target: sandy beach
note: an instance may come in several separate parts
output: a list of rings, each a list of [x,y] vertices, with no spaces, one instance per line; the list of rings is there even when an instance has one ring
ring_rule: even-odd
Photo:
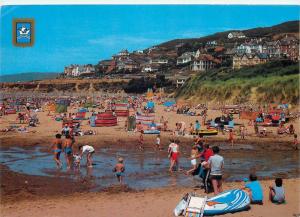
[[[75,180],[65,176],[55,176],[49,177],[34,175],[30,175],[12,171],[7,166],[1,165],[1,216],[56,216],[66,216],[70,215],[87,217],[116,215],[121,216],[173,216],[173,210],[183,195],[188,192],[195,192],[200,195],[204,195],[204,190],[194,187],[191,182],[190,187],[177,185],[144,189],[136,189],[129,186],[121,187],[112,182],[110,186],[95,190],[95,183],[88,179]],[[223,215],[242,217],[253,216],[257,217],[278,216],[297,216],[300,212],[299,206],[300,202],[300,193],[299,166],[295,168],[264,177],[262,183],[264,191],[264,205],[252,205],[250,210],[238,213]],[[275,127],[268,127],[269,135],[263,138],[255,136],[253,127],[248,127],[246,140],[242,140],[236,135],[235,145],[232,149],[227,142],[229,134],[208,137],[207,142],[213,144],[220,145],[221,149],[230,156],[243,156],[247,151],[250,158],[258,153],[277,152],[295,154],[292,145],[292,136],[286,135],[277,135]],[[42,154],[51,156],[49,149],[53,137],[62,127],[61,122],[54,121],[51,116],[47,116],[47,112],[38,112],[41,124],[34,128],[30,128],[28,133],[11,132],[1,133],[1,150],[5,151],[14,148],[21,148],[29,151],[38,146]],[[76,137],[77,143],[85,143],[93,145],[97,149],[109,148],[113,150],[123,148],[131,153],[136,149],[139,133],[125,132],[124,127],[125,118],[119,118],[117,127],[111,127],[91,128],[86,120],[82,122],[82,130],[92,129],[96,131],[98,135]],[[275,205],[268,201],[268,186],[272,184],[275,174],[283,178],[292,177],[283,181],[287,197],[287,203],[283,205]],[[174,130],[176,122],[183,121],[188,125],[196,120],[202,120],[197,116],[188,116],[164,111],[164,107],[160,105],[156,108],[155,118],[157,123],[162,115],[169,121],[169,127]],[[187,158],[190,147],[193,141],[193,137],[179,137],[183,151],[183,158]],[[7,127],[12,124],[19,125],[16,121],[16,115],[9,115],[1,118],[1,127]],[[171,132],[162,132],[162,143],[165,149],[161,156],[165,158]],[[145,150],[152,150],[155,136],[151,135],[145,135]],[[241,188],[244,183],[226,181],[223,189]],[[208,118],[214,118],[222,114],[219,110],[208,110]],[[247,125],[247,120],[241,120],[235,115],[236,123]],[[293,121],[296,131],[299,135],[299,120]],[[136,176],[136,181],[148,180],[143,176]],[[169,176],[167,169],[163,169],[164,176]],[[252,168],[244,168],[245,174]],[[70,111],[76,111],[76,107]],[[296,163],[298,158],[296,153]]]

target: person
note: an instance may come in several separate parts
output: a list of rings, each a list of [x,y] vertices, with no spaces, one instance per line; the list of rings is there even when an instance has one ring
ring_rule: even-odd
[[[170,164],[169,171],[172,172],[173,172],[175,164],[176,165],[178,170],[178,165],[179,145],[177,143],[180,141],[176,141],[173,139],[172,141],[171,139],[171,144],[169,146],[168,151],[170,160]]]
[[[64,151],[67,164],[67,169],[70,169],[72,164],[73,159],[72,161],[73,152],[72,148],[73,144],[71,136],[68,134],[67,133],[66,138],[63,144],[63,151]]]
[[[289,128],[289,132],[290,134],[294,134],[295,132],[295,130],[293,124],[290,124]]]
[[[121,157],[118,158],[118,162],[115,166],[113,170],[114,173],[115,171],[115,174],[120,184],[122,184],[123,180],[123,179],[125,168],[123,161],[123,158]]]
[[[230,142],[232,147],[233,147],[234,141],[234,134],[232,129],[230,129],[229,134],[229,142]]]
[[[155,148],[161,150],[162,150],[162,147],[160,145],[161,140],[160,139],[160,135],[157,135],[156,139],[156,143]]]
[[[194,131],[194,128],[192,123],[190,123],[189,131],[190,135],[193,135]]]
[[[87,167],[92,167],[92,156],[95,152],[94,148],[92,146],[86,145],[79,145],[79,147],[80,155],[81,159],[84,153],[87,153]]]
[[[70,133],[70,126],[69,128],[68,124],[65,124],[62,130],[61,134],[65,136],[69,135]]]
[[[240,136],[242,140],[245,140],[246,130],[247,130],[245,126],[243,125],[241,125],[240,130]]]
[[[57,168],[61,168],[62,166],[62,164],[60,160],[60,155],[62,151],[62,143],[61,134],[56,134],[55,139],[53,142],[52,147],[54,154],[54,161],[56,162]]]
[[[197,168],[197,162],[196,157],[198,153],[198,151],[196,147],[193,147],[191,151],[191,157],[190,155],[191,163],[192,168],[186,172],[187,175],[192,174]]]
[[[282,187],[283,182],[281,178],[276,178],[275,181],[275,185],[271,186],[269,186],[269,199],[271,202],[280,204],[285,202],[285,194],[283,186]]]
[[[295,150],[299,150],[298,149],[299,142],[297,138],[297,134],[294,134],[293,146]]]
[[[262,188],[260,183],[257,179],[257,176],[254,174],[250,174],[249,177],[250,182],[245,184],[245,187],[242,189],[246,190],[249,195],[251,202],[251,203],[256,204],[263,204],[263,193]]]
[[[144,131],[142,130],[141,130],[138,143],[139,143],[139,149],[142,150],[144,149],[144,142],[143,135]]]
[[[194,127],[194,129],[196,133],[197,134],[198,134],[201,128],[201,126],[198,120],[196,120]]]
[[[213,186],[214,194],[216,195],[222,192],[222,179],[224,163],[224,159],[223,157],[219,155],[219,148],[218,146],[214,146],[212,149],[214,155],[209,158],[207,163],[206,167],[210,169],[210,178]]]

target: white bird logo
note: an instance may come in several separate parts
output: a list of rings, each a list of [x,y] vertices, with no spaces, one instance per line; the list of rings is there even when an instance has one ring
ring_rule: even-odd
[[[18,29],[19,33],[19,36],[17,37],[18,39],[23,38],[31,39],[30,38],[30,34],[29,36],[30,30],[31,29],[27,29],[24,25],[22,27]]]

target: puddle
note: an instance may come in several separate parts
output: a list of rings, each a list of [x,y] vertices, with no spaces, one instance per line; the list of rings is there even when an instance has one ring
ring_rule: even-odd
[[[132,148],[122,147],[116,150],[116,147],[98,148],[93,156],[94,168],[87,168],[85,165],[86,159],[82,159],[82,165],[79,171],[67,171],[65,162],[64,155],[61,156],[64,165],[62,170],[57,170],[53,160],[53,156],[48,153],[43,152],[44,148],[42,146],[33,148],[2,148],[0,152],[0,162],[8,167],[13,171],[31,175],[70,177],[77,180],[87,180],[95,183],[95,190],[103,187],[107,187],[117,183],[116,178],[113,173],[112,170],[116,162],[117,157],[122,156],[125,160],[125,182],[129,187],[137,189],[155,188],[169,186],[185,186],[189,187],[199,184],[199,180],[190,176],[186,176],[183,172],[177,172],[173,174],[168,173],[169,162],[166,151],[156,151],[148,149],[142,152]],[[252,150],[251,145],[242,147],[245,149],[239,151],[229,150],[221,146],[222,150],[221,155],[223,155],[225,160],[225,167],[224,172],[227,181],[239,181],[248,176],[249,172],[252,168],[256,168],[257,175],[261,177],[272,177],[282,173],[286,177],[293,177],[297,176],[297,169],[299,169],[299,158],[298,154],[294,152],[278,151],[259,152]],[[186,170],[190,168],[190,162],[188,159],[188,150],[182,149],[183,153],[180,159],[180,167]]]

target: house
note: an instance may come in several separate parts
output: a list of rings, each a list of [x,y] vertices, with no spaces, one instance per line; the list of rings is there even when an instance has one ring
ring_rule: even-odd
[[[246,38],[245,34],[242,32],[230,32],[228,35],[228,39],[236,39],[239,38],[237,39]]]
[[[163,57],[159,57],[155,58],[151,58],[150,60],[150,64],[168,64],[168,59],[167,59]]]
[[[208,47],[213,46],[211,47],[217,46],[218,42],[217,44],[217,41],[213,40],[214,41],[208,41],[206,44],[206,46],[210,46]]]
[[[236,51],[238,54],[242,54],[246,53],[250,54],[251,53],[262,53],[262,45],[256,42],[253,41],[249,42],[243,43],[236,47]]]
[[[132,70],[137,69],[139,68],[139,64],[132,60],[133,59],[128,58],[124,60],[117,61],[116,68],[118,70],[123,70],[134,71]]]
[[[142,68],[142,72],[150,73],[151,72],[155,72],[159,71],[160,65],[158,64],[145,64]]]
[[[113,60],[121,60],[128,57],[129,55],[129,53],[127,49],[125,49],[121,50],[118,54],[112,56]]]
[[[195,57],[198,58],[201,54],[205,54],[206,52],[207,51],[203,48],[201,48],[197,50],[195,54]]]
[[[262,52],[267,54],[270,58],[279,58],[281,55],[281,43],[278,39],[278,41],[267,41],[262,44]]]
[[[297,61],[298,59],[299,61],[299,40],[293,37],[288,37],[286,34],[285,38],[281,39],[280,44],[281,55],[291,60]]]
[[[245,66],[251,66],[265,63],[270,60],[269,59],[268,55],[264,53],[257,53],[253,54],[246,53],[242,54],[235,54],[233,57],[233,63],[232,65],[233,69],[239,69]]]
[[[176,88],[183,86],[186,81],[187,81],[189,77],[185,76],[181,76],[181,77],[176,78]]]
[[[208,54],[201,54],[200,56],[194,59],[191,65],[191,70],[194,71],[207,71],[207,70],[215,68],[217,65],[221,63],[218,59],[216,59],[212,56]]]
[[[177,65],[180,65],[188,63],[192,61],[195,55],[195,52],[187,52],[183,53],[180,57],[177,58]]]

